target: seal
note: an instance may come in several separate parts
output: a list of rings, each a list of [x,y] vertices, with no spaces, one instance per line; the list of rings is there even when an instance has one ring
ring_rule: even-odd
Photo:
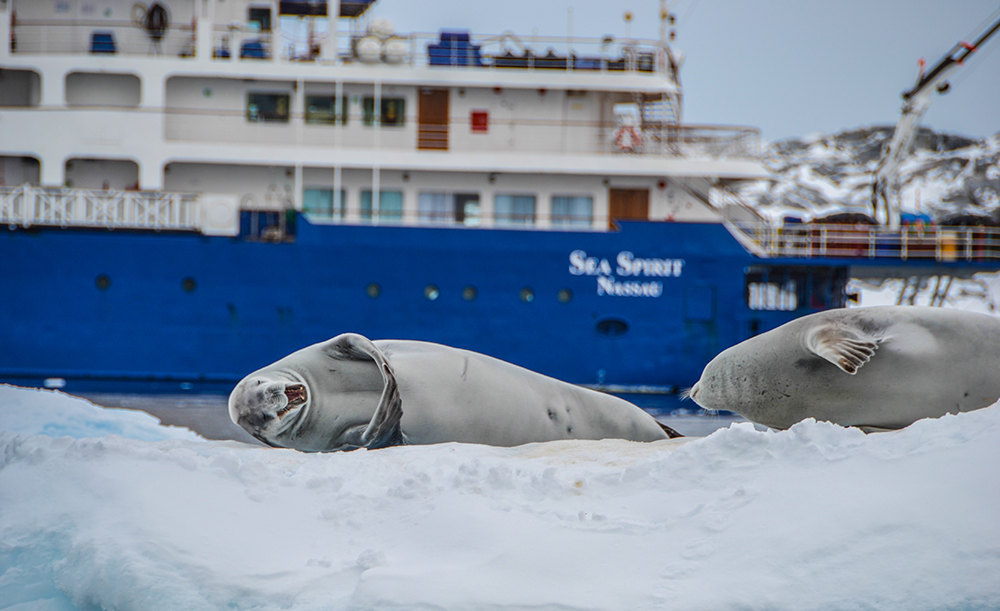
[[[575,386],[479,353],[427,342],[394,340],[372,341],[358,334],[344,334],[298,351],[243,378],[228,397],[231,419],[265,444],[310,452],[381,448],[396,445],[459,442],[504,446],[564,439],[593,439],[618,438],[639,441],[654,441],[679,435],[633,404],[614,396]]]
[[[827,311],[805,316],[725,350],[706,366],[699,381],[689,390],[689,397],[706,409],[735,411],[753,422],[783,430],[807,417],[868,430],[900,429],[920,419],[979,409],[995,403],[1000,397],[1000,319],[987,315],[931,307],[883,306]]]

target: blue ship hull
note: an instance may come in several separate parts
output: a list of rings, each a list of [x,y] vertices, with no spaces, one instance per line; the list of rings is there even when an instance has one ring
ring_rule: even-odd
[[[792,263],[826,270],[794,311],[752,311],[747,302],[747,269],[767,262],[749,255],[721,224],[627,222],[616,232],[520,230],[338,225],[315,225],[299,216],[294,241],[277,243],[176,233],[39,228],[11,230],[0,236],[0,253],[7,296],[0,304],[0,381],[38,385],[48,378],[64,378],[67,391],[107,390],[124,384],[163,391],[183,389],[226,391],[248,373],[302,347],[348,331],[372,337],[426,340],[479,351],[573,383],[673,389],[694,384],[706,363],[724,348],[799,316],[842,304],[849,263],[807,260]]]

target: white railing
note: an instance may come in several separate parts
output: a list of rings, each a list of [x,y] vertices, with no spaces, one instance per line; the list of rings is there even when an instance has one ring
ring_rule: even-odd
[[[713,189],[712,205],[722,213],[726,225],[737,239],[753,254],[762,257],[877,259],[955,261],[1000,261],[1000,227],[978,226],[964,226],[912,225],[893,230],[877,225],[849,224],[800,223],[781,225],[771,225],[739,194],[728,188]]]
[[[767,257],[929,260],[945,262],[966,261],[987,261],[1000,263],[1000,227],[939,226],[921,227],[911,226],[893,230],[881,226],[808,223],[782,226],[772,226],[767,224],[735,221],[727,223],[743,240],[749,240],[753,253]]]
[[[337,48],[324,52],[324,46],[333,45],[332,38],[321,32],[311,35],[290,31],[262,31],[248,23],[216,23],[210,29],[212,60],[271,60],[276,53],[279,61],[427,66],[445,66],[506,71],[578,71],[584,73],[659,73],[674,79],[676,66],[658,41],[637,38],[547,36],[541,35],[519,36],[508,31],[499,35],[470,33],[467,40],[460,34],[442,39],[441,33],[381,33],[377,36],[362,30],[342,30],[337,33]],[[190,18],[173,21],[161,39],[153,40],[142,23],[125,20],[56,18],[52,19],[18,19],[12,22],[11,52],[18,54],[117,54],[135,56],[195,57],[197,31]]]
[[[26,184],[15,188],[0,187],[0,223],[12,226],[45,226],[137,229],[183,231],[201,231],[201,221],[197,195],[146,191],[125,191],[35,187]]]

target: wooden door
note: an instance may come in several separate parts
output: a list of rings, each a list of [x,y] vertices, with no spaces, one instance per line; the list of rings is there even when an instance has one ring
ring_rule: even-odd
[[[609,227],[615,228],[615,220],[649,220],[649,189],[621,189],[611,188],[609,196]]]
[[[418,149],[448,150],[449,113],[449,89],[430,89],[420,88],[418,102]]]

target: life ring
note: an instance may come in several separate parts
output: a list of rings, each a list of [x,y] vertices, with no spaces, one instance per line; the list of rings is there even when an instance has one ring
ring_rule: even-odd
[[[132,8],[131,17],[134,24],[141,27],[144,27],[147,14],[147,7],[142,3],[137,1]]]
[[[629,125],[622,125],[616,132],[614,142],[618,149],[624,152],[631,152],[637,149],[642,143],[642,138],[636,127]]]

